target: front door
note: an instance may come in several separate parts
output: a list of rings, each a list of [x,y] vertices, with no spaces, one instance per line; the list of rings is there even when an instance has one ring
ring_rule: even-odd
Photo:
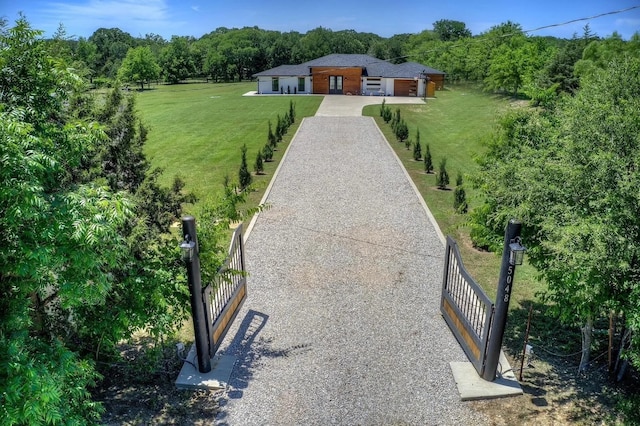
[[[343,94],[343,76],[329,76],[329,94]]]

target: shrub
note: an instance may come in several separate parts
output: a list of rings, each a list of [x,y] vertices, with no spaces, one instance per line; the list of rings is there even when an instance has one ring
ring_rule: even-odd
[[[254,166],[255,173],[258,175],[263,174],[264,170],[263,159],[262,152],[258,151]]]
[[[438,172],[436,176],[436,181],[438,188],[443,190],[447,188],[448,183],[449,185],[449,178],[448,174],[446,170],[446,158],[443,158],[440,163]]]
[[[462,173],[458,172],[456,180],[456,186],[454,194],[454,209],[459,213],[463,214],[467,213],[468,209],[468,205],[466,199],[466,194],[463,185],[463,180]]]
[[[431,156],[429,144],[426,144],[426,148],[424,158],[425,173],[429,174],[433,172],[433,167],[432,156]]]
[[[405,142],[409,136],[409,132],[408,127],[405,121],[403,120],[402,120],[396,125],[395,130],[395,134],[397,138],[398,142]]]
[[[291,124],[295,123],[295,114],[296,116],[295,109],[295,105],[292,100],[290,100],[289,109],[289,114],[290,122]]]
[[[271,162],[273,157],[273,150],[269,144],[266,144],[263,149],[262,154],[263,158],[265,162]]]
[[[242,154],[241,165],[239,171],[239,181],[240,189],[243,190],[250,186],[252,181],[252,177],[248,169],[247,164],[246,153],[247,149],[245,144],[240,150],[242,150]]]
[[[277,139],[275,134],[273,133],[271,121],[269,120],[268,124],[269,128],[268,135],[268,144],[271,148],[275,148],[277,145]]]
[[[422,156],[421,144],[420,143],[418,138],[414,144],[413,156],[414,160],[419,161],[421,160]]]
[[[391,109],[388,106],[384,108],[382,117],[385,122],[387,124],[392,120],[393,116]]]

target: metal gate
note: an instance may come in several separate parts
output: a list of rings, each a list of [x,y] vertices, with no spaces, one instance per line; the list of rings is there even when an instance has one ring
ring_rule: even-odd
[[[494,310],[494,305],[482,289],[473,279],[465,269],[456,242],[448,235],[446,245],[442,292],[440,309],[444,318],[466,354],[478,372],[482,376],[484,370],[490,331]]]
[[[215,354],[238,313],[247,295],[247,275],[245,267],[245,258],[242,228],[242,223],[233,234],[227,258],[218,273],[214,282],[207,285],[203,290],[207,331],[209,342],[209,355],[212,359]]]

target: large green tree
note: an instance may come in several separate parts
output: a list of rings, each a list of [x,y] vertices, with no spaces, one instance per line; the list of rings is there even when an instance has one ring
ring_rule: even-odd
[[[548,283],[547,297],[563,322],[581,327],[583,332],[583,356],[580,369],[587,368],[594,320],[613,311],[623,316],[626,328],[633,333],[630,358],[640,366],[640,244],[640,114],[640,58],[620,54],[603,69],[593,69],[582,78],[576,96],[567,96],[551,111],[524,110],[513,112],[505,118],[482,163],[481,187],[486,196],[486,203],[474,212],[474,240],[482,245],[498,247],[504,225],[510,217],[520,217],[525,225],[525,236],[531,261]]]
[[[118,77],[124,81],[137,82],[144,90],[144,83],[158,78],[161,70],[154,55],[149,47],[137,47],[129,50],[118,71]]]

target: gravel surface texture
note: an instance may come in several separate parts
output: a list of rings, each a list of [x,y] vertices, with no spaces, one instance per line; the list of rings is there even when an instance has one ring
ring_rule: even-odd
[[[404,172],[374,122],[370,117],[315,117],[304,119],[268,196],[269,209],[260,214],[246,244],[249,295],[227,337],[222,352],[238,357],[226,395],[221,400],[217,423],[225,425],[473,425],[488,423],[481,416],[460,400],[448,362],[467,359],[439,313],[439,304],[444,248]]]

